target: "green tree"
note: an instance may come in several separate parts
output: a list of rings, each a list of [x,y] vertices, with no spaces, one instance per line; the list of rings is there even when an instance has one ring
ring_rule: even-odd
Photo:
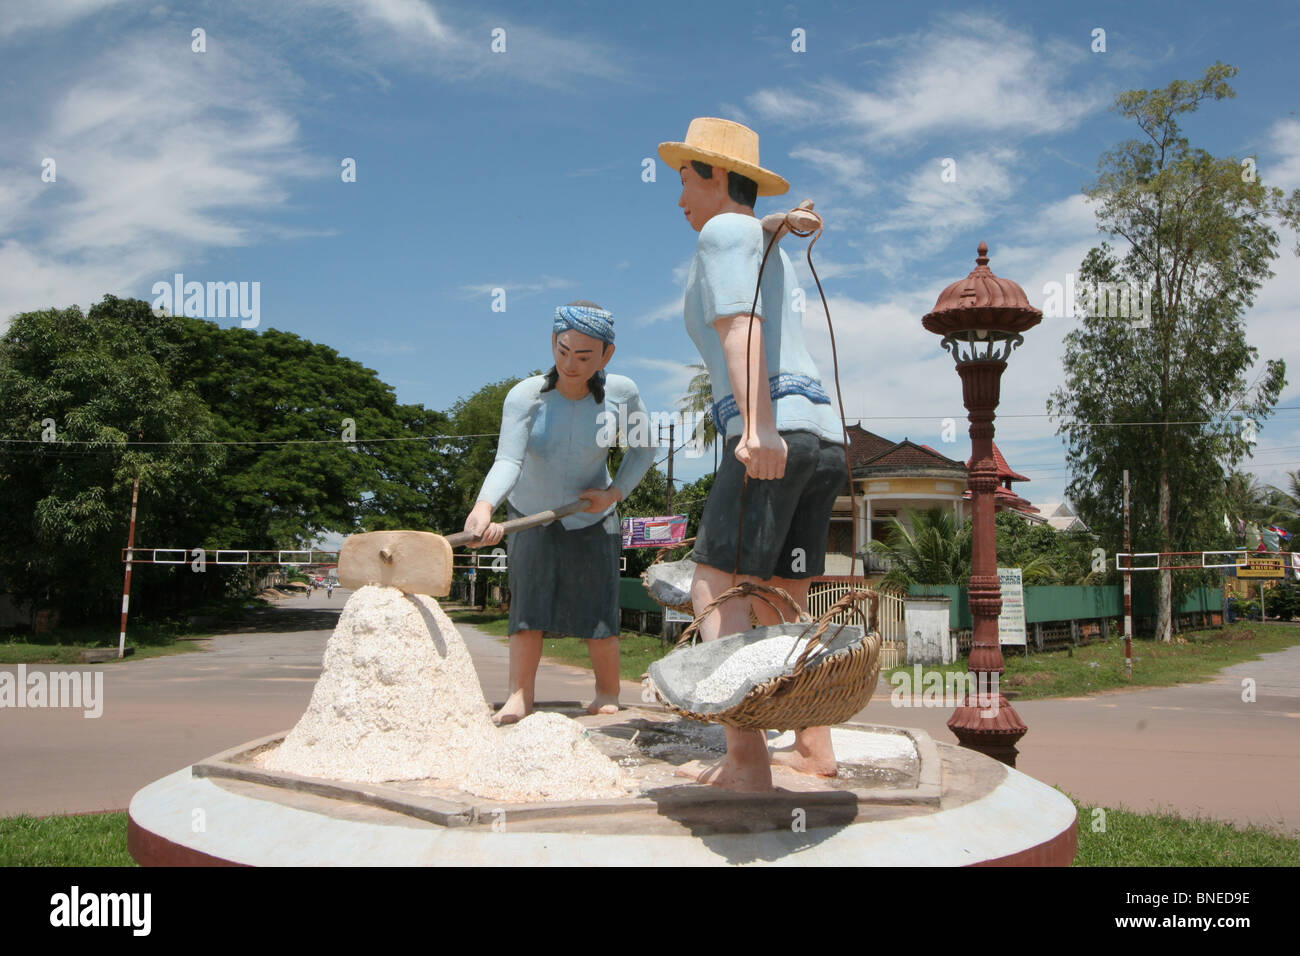
[[[185,354],[183,319],[154,317],[145,303],[108,297],[85,314],[77,307],[19,314],[0,340],[0,495],[6,504],[0,511],[0,589],[38,607],[57,607],[68,623],[107,617],[119,608],[123,574],[121,551],[127,541],[133,481],[139,477],[140,493],[136,539],[139,545],[186,547],[200,532],[205,516],[194,509],[192,491],[216,481],[225,454],[211,443],[219,425],[191,384],[184,384]],[[165,576],[136,577],[135,596],[163,593]]]
[[[1025,584],[1044,585],[1086,585],[1103,583],[1109,572],[1093,572],[1093,549],[1098,546],[1095,536],[1088,532],[1078,531],[1058,532],[1049,525],[1031,523],[1010,510],[1003,510],[994,517],[998,566],[1021,568]]]
[[[13,557],[0,569],[18,594],[56,603],[73,617],[116,612],[133,478],[142,477],[136,543],[142,547],[200,549],[300,549],[324,531],[346,533],[380,527],[441,527],[452,459],[419,436],[446,432],[445,416],[416,406],[400,406],[374,372],[326,347],[274,329],[259,333],[190,318],[153,315],[145,302],[108,296],[85,316],[75,309],[18,316],[0,346],[0,436],[12,439],[40,435],[42,419],[53,419],[61,442],[28,447],[24,459],[6,444],[0,481],[31,508],[9,510],[3,529]],[[133,611],[181,608],[251,583],[255,569],[215,568],[210,562],[204,574],[193,573],[190,563],[144,566],[133,581]],[[67,445],[77,439],[96,443],[88,447]]]
[[[469,396],[458,400],[447,412],[451,434],[465,437],[446,441],[442,448],[455,460],[448,496],[454,506],[448,527],[454,526],[459,531],[475,503],[483,481],[495,461],[505,399],[510,390],[522,379],[513,377],[484,385]],[[498,515],[494,520],[505,520]],[[557,507],[564,502],[555,502]]]
[[[621,519],[632,517],[654,517],[666,515],[667,479],[665,472],[656,466],[652,466],[632,493],[618,505],[618,512]],[[658,548],[628,548],[621,553],[626,559],[626,568],[620,573],[625,577],[638,577],[653,560],[658,553]],[[615,474],[626,450],[620,447],[611,450],[609,468],[611,475]]]
[[[1277,237],[1269,218],[1288,215],[1279,190],[1267,189],[1234,158],[1218,158],[1190,146],[1177,121],[1205,101],[1235,96],[1227,81],[1237,70],[1217,63],[1197,82],[1175,81],[1162,90],[1134,90],[1118,96],[1114,109],[1139,127],[1143,138],[1126,141],[1101,157],[1098,180],[1085,193],[1096,204],[1100,231],[1127,244],[1120,252],[1105,242],[1088,253],[1081,267],[1082,284],[1111,283],[1149,291],[1149,323],[1139,323],[1116,308],[1097,309],[1066,336],[1065,382],[1047,404],[1067,440],[1067,460],[1073,477],[1066,492],[1111,551],[1122,549],[1121,472],[1131,471],[1134,550],[1201,550],[1224,546],[1222,509],[1225,473],[1250,452],[1249,442],[1285,386],[1285,363],[1271,359],[1249,385],[1246,376],[1259,353],[1246,342],[1243,316],[1276,256]],[[1170,640],[1173,585],[1170,572],[1161,572],[1157,605],[1157,636]]]

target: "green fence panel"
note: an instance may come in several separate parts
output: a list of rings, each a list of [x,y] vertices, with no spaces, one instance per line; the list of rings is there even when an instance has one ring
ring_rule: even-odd
[[[662,607],[650,597],[641,579],[637,578],[620,578],[620,607],[625,609],[655,612],[662,612]]]
[[[1116,617],[1122,614],[1122,589],[1114,586],[1103,587],[1087,586],[1025,586],[1026,623],[1035,623]]]
[[[1121,617],[1123,613],[1123,585],[1106,586],[1025,586],[1026,624]],[[967,587],[956,585],[911,585],[909,593],[916,596],[937,595],[950,597],[950,627],[954,629],[972,628],[973,624],[969,608]],[[1222,611],[1223,593],[1221,588],[1200,587],[1187,594],[1175,608],[1175,614]],[[1133,612],[1135,616],[1152,616],[1155,612],[1154,594],[1148,592],[1133,595]]]
[[[1175,614],[1203,612],[1223,612],[1223,588],[1200,587],[1186,594],[1173,610]],[[1156,597],[1154,589],[1149,589],[1139,593],[1135,592],[1133,596],[1133,612],[1135,616],[1154,616],[1156,612]]]

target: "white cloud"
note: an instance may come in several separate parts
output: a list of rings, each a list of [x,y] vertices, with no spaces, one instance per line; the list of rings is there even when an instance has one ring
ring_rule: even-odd
[[[62,28],[76,21],[113,6],[121,5],[125,0],[0,0],[0,38],[7,37],[24,30],[48,30]]]
[[[986,221],[990,204],[1006,198],[1013,193],[1012,169],[1018,158],[1017,152],[1006,147],[948,157],[934,157],[913,171],[900,191],[900,201],[893,205],[892,211],[879,219],[873,227],[873,231],[928,230],[950,233]],[[955,162],[955,181],[944,180],[945,162],[948,158]]]
[[[544,275],[537,279],[525,282],[507,281],[462,285],[460,288],[463,298],[471,298],[486,295],[493,295],[496,289],[505,289],[507,308],[511,297],[526,298],[543,292],[571,287],[575,284],[574,280]]]
[[[801,147],[790,152],[792,158],[806,160],[828,175],[833,183],[849,194],[856,196],[865,195],[875,190],[875,185],[869,180],[867,165],[859,155],[812,147]]]
[[[1071,92],[1065,78],[1070,66],[1084,61],[1089,55],[1085,46],[1060,40],[1042,41],[1023,31],[982,14],[946,14],[929,29],[890,41],[895,57],[872,90],[862,90],[831,81],[816,85],[815,96],[784,89],[764,89],[749,97],[749,106],[765,118],[784,122],[819,121],[855,131],[863,142],[877,147],[930,132],[949,134],[1016,132],[1035,135],[1074,128],[1084,116],[1104,106],[1108,100],[1096,88],[1082,93]]]
[[[591,78],[628,82],[627,55],[614,52],[607,41],[568,32],[550,32],[521,21],[512,15],[467,14],[460,8],[445,16],[425,0],[305,0],[292,8],[256,12],[271,20],[313,20],[322,8],[339,17],[351,18],[361,33],[349,37],[349,46],[361,45],[361,51],[343,49],[332,37],[325,40],[332,56],[360,71],[399,62],[411,69],[432,73],[449,82],[480,82],[489,77],[548,87],[566,87],[576,79]],[[504,51],[495,52],[492,45],[497,38],[504,42]]]
[[[765,89],[752,94],[748,99],[749,108],[766,119],[793,125],[810,122],[819,114],[820,110],[817,101],[783,89]]]
[[[1269,131],[1268,138],[1270,146],[1277,156],[1267,167],[1260,170],[1263,181],[1269,185],[1281,188],[1289,192],[1293,189],[1300,188],[1300,121],[1293,119],[1282,119],[1275,122]]]
[[[105,49],[67,89],[53,91],[48,106],[31,114],[32,119],[10,118],[5,131],[11,143],[56,161],[57,181],[40,184],[38,168],[26,174],[39,187],[7,185],[5,220],[38,224],[36,237],[5,244],[7,283],[0,302],[0,316],[29,309],[90,303],[105,293],[130,294],[141,281],[179,271],[211,247],[249,244],[274,229],[266,218],[285,202],[290,182],[312,173],[315,162],[300,151],[297,126],[282,98],[295,87],[295,78],[271,57],[238,45],[215,44],[201,57],[151,30]]]
[[[636,316],[632,321],[634,325],[641,326],[652,324],[658,322],[681,317],[683,313],[683,295],[679,293],[648,312]]]
[[[629,369],[628,375],[638,382],[640,393],[649,410],[670,411],[677,408],[687,389],[691,380],[699,371],[684,362],[637,356],[623,360],[617,360],[622,367]],[[652,374],[643,380],[629,371],[633,369],[648,369]]]
[[[451,31],[444,25],[432,7],[420,0],[353,0],[353,4],[364,14],[392,28],[394,32],[403,33],[413,30],[437,43],[449,41],[452,37]]]

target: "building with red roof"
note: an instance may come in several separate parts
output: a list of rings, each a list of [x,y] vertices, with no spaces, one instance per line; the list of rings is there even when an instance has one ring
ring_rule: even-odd
[[[951,458],[926,444],[917,444],[906,438],[899,442],[872,433],[858,424],[847,427],[850,442],[849,457],[858,505],[858,532],[854,548],[850,500],[847,492],[837,500],[828,537],[826,572],[829,577],[849,574],[850,553],[866,548],[869,541],[886,539],[894,519],[907,526],[907,513],[936,507],[951,509],[958,525],[970,515],[970,496],[967,488],[969,463]],[[1012,488],[1013,483],[1030,480],[1012,469],[998,448],[993,445],[999,483],[995,498],[995,511],[1012,510],[1030,521],[1041,523],[1048,519]],[[877,555],[867,557],[869,574],[884,572],[886,563]],[[854,568],[862,574],[861,559]]]

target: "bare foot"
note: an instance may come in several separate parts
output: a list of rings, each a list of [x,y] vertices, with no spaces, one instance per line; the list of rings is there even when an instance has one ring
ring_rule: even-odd
[[[804,774],[828,777],[837,777],[837,762],[833,759],[820,759],[799,753],[794,746],[772,751],[770,756],[772,765],[781,766]]]
[[[516,723],[533,712],[531,705],[526,702],[522,691],[518,691],[511,695],[501,708],[492,718],[493,723],[498,726],[502,726]]]
[[[829,727],[813,727],[795,732],[795,743],[791,746],[770,752],[770,762],[805,774],[827,777],[837,776],[837,764],[832,747]]]
[[[728,757],[716,763],[708,764],[702,761],[691,761],[675,769],[676,775],[688,778],[695,782],[737,792],[767,792],[773,790],[770,766],[766,764],[739,764]]]
[[[586,711],[589,715],[606,714],[612,714],[616,713],[621,709],[617,695],[607,695],[597,694],[594,700],[587,706]]]

